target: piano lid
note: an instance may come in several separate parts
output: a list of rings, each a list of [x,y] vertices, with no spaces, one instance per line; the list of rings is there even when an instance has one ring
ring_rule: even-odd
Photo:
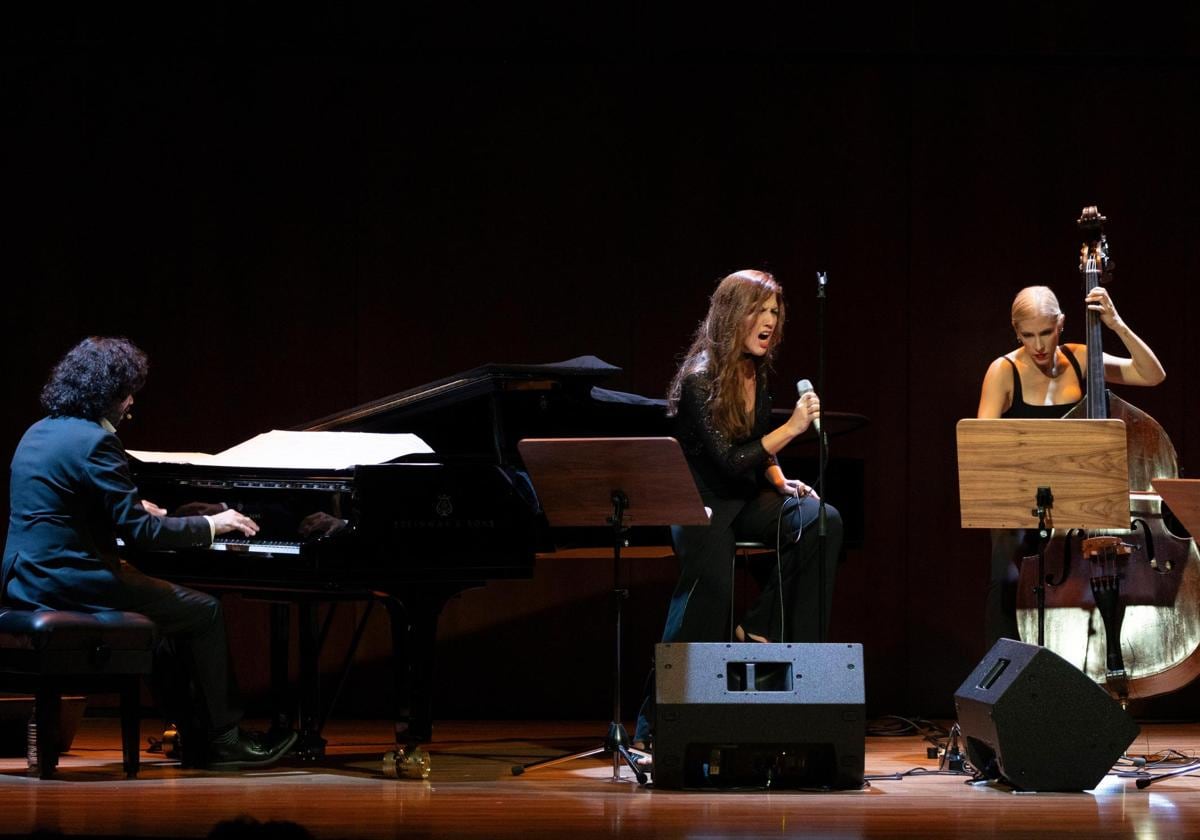
[[[441,459],[483,457],[498,464],[518,461],[515,444],[523,437],[567,436],[597,433],[590,428],[596,421],[592,389],[596,382],[621,370],[591,355],[550,364],[489,364],[333,414],[296,428],[306,431],[412,432],[428,443]]]
[[[414,416],[430,411],[446,409],[484,395],[507,390],[546,389],[559,385],[586,391],[596,382],[622,370],[594,356],[581,356],[560,362],[544,364],[488,364],[363,404],[295,427],[296,431],[317,431],[372,428],[388,423],[390,419]]]

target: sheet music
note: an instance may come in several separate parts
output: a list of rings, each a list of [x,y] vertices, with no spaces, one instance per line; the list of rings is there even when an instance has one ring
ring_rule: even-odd
[[[319,432],[274,430],[259,435],[217,454],[190,452],[164,452],[129,450],[127,454],[143,462],[205,465],[244,468],[344,469],[365,464],[382,464],[410,454],[430,454],[434,451],[417,435],[406,433],[391,434],[323,431]]]

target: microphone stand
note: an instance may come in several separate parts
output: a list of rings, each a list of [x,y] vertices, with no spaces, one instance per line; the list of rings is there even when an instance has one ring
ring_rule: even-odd
[[[825,470],[828,445],[827,437],[824,429],[818,427],[818,466],[817,485],[820,489],[818,499],[817,581],[818,585],[818,627],[817,642],[824,642],[826,634],[826,579],[825,556],[827,540]],[[817,276],[817,327],[818,359],[817,382],[818,394],[825,395],[825,337],[824,332],[827,273],[818,271]]]
[[[1036,508],[1030,511],[1038,516],[1038,549],[1037,584],[1034,588],[1036,603],[1038,626],[1038,646],[1045,646],[1045,617],[1046,609],[1045,596],[1046,592],[1045,553],[1051,538],[1051,530],[1046,516],[1053,507],[1053,495],[1049,486],[1038,486],[1036,496]],[[1068,535],[1068,546],[1070,539]]]

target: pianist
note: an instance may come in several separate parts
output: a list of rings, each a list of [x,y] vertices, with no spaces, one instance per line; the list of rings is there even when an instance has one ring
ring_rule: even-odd
[[[81,341],[57,363],[40,396],[47,416],[30,426],[19,444],[11,464],[10,517],[0,590],[6,605],[24,610],[57,609],[85,611],[123,610],[142,613],[155,622],[164,638],[156,676],[159,686],[190,682],[194,705],[191,715],[174,718],[182,724],[193,717],[206,730],[190,744],[185,729],[182,743],[185,760],[214,769],[266,766],[277,761],[295,742],[295,732],[269,739],[241,731],[233,690],[221,603],[211,596],[144,575],[118,557],[116,538],[143,548],[208,547],[216,535],[237,531],[251,537],[258,525],[236,510],[226,510],[211,516],[172,516],[141,498],[131,480],[125,450],[115,431],[146,379],[147,357],[127,339],[94,337]],[[185,710],[174,707],[163,711],[176,716]]]

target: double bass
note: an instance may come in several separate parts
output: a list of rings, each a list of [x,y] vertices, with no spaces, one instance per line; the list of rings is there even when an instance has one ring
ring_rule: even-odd
[[[1084,400],[1067,414],[1068,418],[1119,419],[1125,423],[1130,495],[1130,529],[1117,531],[1055,531],[1045,549],[1045,646],[1074,664],[1122,703],[1180,689],[1200,675],[1200,555],[1193,540],[1172,531],[1165,520],[1162,500],[1152,488],[1152,479],[1178,477],[1177,454],[1168,436],[1151,416],[1105,389],[1101,315],[1091,309],[1087,311],[1087,364]],[[1080,268],[1085,295],[1111,279],[1112,267],[1103,217],[1095,206],[1085,208],[1078,221],[1083,240],[1080,250]],[[1022,639],[1037,639],[1037,611],[1033,592],[1038,583],[1037,562],[1022,562],[1016,612]]]

